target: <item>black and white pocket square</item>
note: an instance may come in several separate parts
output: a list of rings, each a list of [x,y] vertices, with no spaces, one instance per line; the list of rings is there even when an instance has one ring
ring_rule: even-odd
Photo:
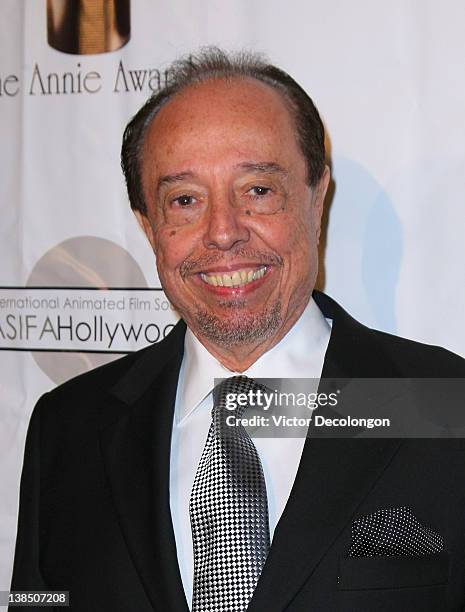
[[[442,552],[444,548],[444,542],[443,537],[418,521],[410,507],[393,507],[379,510],[371,514],[362,517],[354,521],[352,525],[352,540],[348,555],[350,557],[397,556],[423,556]]]

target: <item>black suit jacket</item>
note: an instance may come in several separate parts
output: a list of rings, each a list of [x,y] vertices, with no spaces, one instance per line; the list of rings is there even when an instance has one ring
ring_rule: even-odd
[[[180,578],[169,505],[169,464],[172,417],[186,326],[181,321],[164,341],[71,380],[41,398],[32,414],[27,440],[21,487],[19,521],[12,589],[69,589],[72,610],[82,612],[184,612],[188,611]],[[291,496],[276,529],[270,553],[249,607],[250,612],[317,612],[460,611],[465,604],[465,452],[463,440],[307,439]],[[333,329],[324,364],[323,377],[464,377],[464,360],[442,349],[415,343],[368,329],[355,321],[329,297],[315,292],[314,297],[325,315],[333,319]],[[402,557],[348,558],[352,521],[380,509],[409,505],[419,520],[444,537],[446,552],[425,557]]]

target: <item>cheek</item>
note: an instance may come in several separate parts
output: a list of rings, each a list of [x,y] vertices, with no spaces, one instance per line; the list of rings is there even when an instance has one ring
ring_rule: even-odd
[[[308,258],[308,255],[312,248],[312,244],[313,228],[308,218],[298,217],[300,218],[294,218],[289,222],[283,223],[277,238],[279,241],[282,253],[288,255],[291,259],[298,260]]]
[[[155,234],[155,250],[157,261],[157,265],[160,275],[167,276],[177,272],[182,263],[188,258],[192,249],[190,248],[191,242],[184,234],[183,232],[175,229],[162,228]]]
[[[313,228],[309,225],[308,220],[300,219],[300,222],[293,224],[289,227],[284,237],[283,248],[281,255],[284,259],[290,273],[288,280],[292,285],[297,282],[303,284],[312,276],[315,263],[317,245],[316,241],[312,238],[314,235]]]

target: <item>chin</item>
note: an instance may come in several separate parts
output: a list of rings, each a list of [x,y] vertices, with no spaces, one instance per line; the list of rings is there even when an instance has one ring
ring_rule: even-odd
[[[272,306],[258,313],[247,313],[240,309],[233,314],[229,311],[224,317],[207,310],[199,308],[193,318],[193,328],[199,336],[208,340],[218,346],[227,347],[252,344],[268,339],[276,334],[282,325],[281,304],[278,299]],[[233,310],[232,303],[225,307]]]

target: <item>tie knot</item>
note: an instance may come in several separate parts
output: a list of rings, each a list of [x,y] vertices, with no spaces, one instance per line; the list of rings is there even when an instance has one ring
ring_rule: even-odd
[[[235,416],[241,417],[249,405],[257,405],[256,399],[257,393],[265,389],[253,379],[241,375],[228,378],[224,380],[214,388],[213,393],[214,402],[213,409],[213,414],[215,411],[221,414],[225,412],[234,412]]]

